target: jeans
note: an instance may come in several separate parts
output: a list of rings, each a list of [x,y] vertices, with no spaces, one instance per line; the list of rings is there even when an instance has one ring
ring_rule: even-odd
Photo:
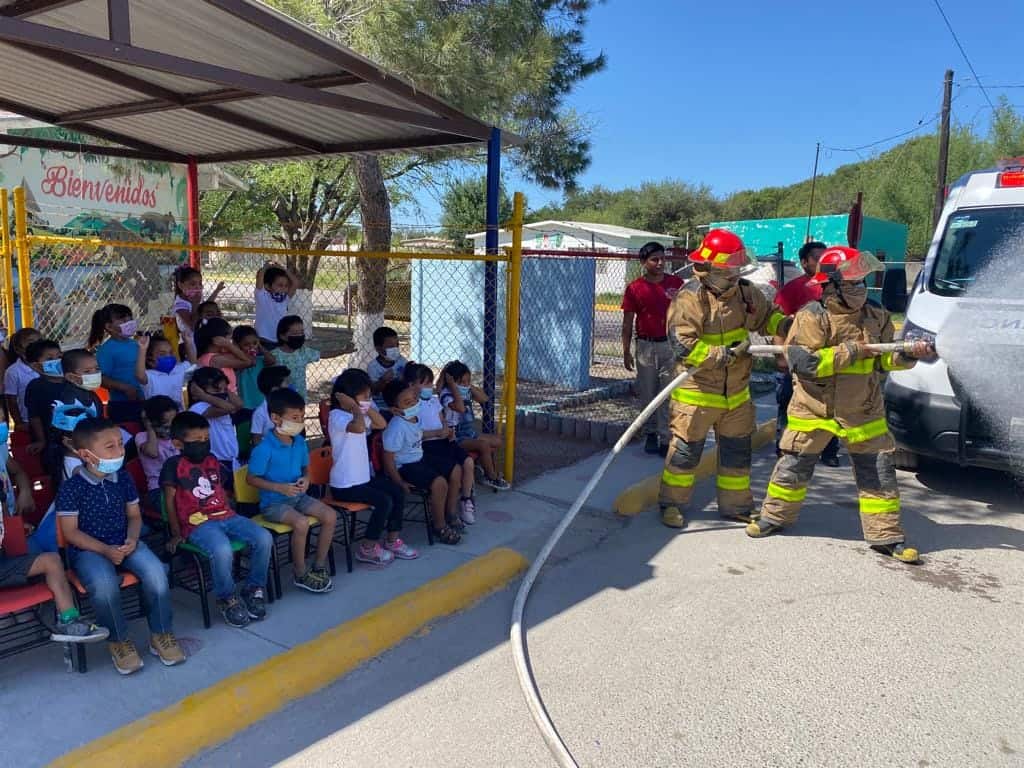
[[[669,342],[654,342],[637,339],[635,360],[637,393],[641,402],[641,407],[645,407],[673,378],[674,366],[674,359]],[[669,406],[666,400],[647,421],[642,430],[645,435],[655,434],[660,436],[667,446],[669,438]]]
[[[114,565],[105,557],[95,552],[73,550],[71,564],[85,587],[95,609],[98,624],[109,629],[111,642],[121,642],[127,639],[127,625],[122,608],[120,583],[121,577]],[[164,564],[157,557],[141,540],[132,554],[124,559],[120,568],[131,572],[139,579],[150,631],[153,635],[172,632],[172,611],[169,586]]]
[[[791,374],[787,373],[775,373],[776,397],[778,405],[776,436],[776,452],[778,453],[781,436],[788,423],[787,411],[793,395],[793,383]],[[838,457],[839,443],[838,437],[833,436],[820,455],[823,460],[832,459]]]
[[[331,487],[332,498],[340,501],[365,503],[373,506],[373,511],[366,529],[366,538],[372,541],[379,541],[385,526],[389,532],[401,532],[405,502],[403,489],[381,473],[372,477],[368,483],[343,489]]]
[[[233,574],[234,554],[231,544],[232,540],[243,541],[249,546],[249,569],[245,584],[250,587],[265,587],[272,547],[272,536],[268,531],[245,517],[236,515],[223,520],[210,520],[193,529],[187,540],[205,552],[210,562],[215,596],[219,599],[227,599],[235,593],[235,585]]]

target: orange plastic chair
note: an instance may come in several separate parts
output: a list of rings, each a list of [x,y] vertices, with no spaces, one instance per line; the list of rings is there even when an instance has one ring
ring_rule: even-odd
[[[339,501],[332,498],[329,483],[330,472],[333,465],[332,449],[329,445],[310,450],[308,471],[311,489],[316,487],[321,501],[342,513],[342,525],[336,527],[335,541],[345,546],[347,571],[351,573],[353,569],[353,560],[351,550],[351,544],[355,537],[355,526],[359,512],[372,511],[374,507],[363,503]]]

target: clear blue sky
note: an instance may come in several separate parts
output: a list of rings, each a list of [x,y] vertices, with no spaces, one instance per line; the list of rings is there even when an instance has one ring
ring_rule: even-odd
[[[709,184],[718,193],[794,182],[811,176],[816,141],[828,147],[858,147],[913,128],[923,119],[931,121],[939,110],[944,69],[955,70],[953,120],[986,129],[990,112],[949,32],[932,0],[860,0],[856,1],[754,0],[609,0],[595,10],[585,33],[589,48],[607,53],[608,68],[584,83],[568,101],[594,122],[592,164],[580,183],[615,188],[666,178]],[[942,0],[942,5],[993,101],[1002,93],[1024,112],[1024,87],[1006,89],[993,86],[1024,85],[1024,3],[1019,0]],[[527,192],[531,209],[562,195],[528,185],[506,167],[506,186]],[[857,158],[857,154],[823,150],[820,170],[826,173]],[[423,199],[425,222],[441,218],[435,201]],[[893,145],[897,140],[860,152],[865,157]]]

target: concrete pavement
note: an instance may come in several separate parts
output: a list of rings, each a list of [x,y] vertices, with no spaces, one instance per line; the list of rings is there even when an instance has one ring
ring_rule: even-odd
[[[854,766],[858,767],[1024,766],[1024,728],[1021,724],[1024,669],[1018,659],[1024,638],[1024,519],[1019,501],[1002,475],[946,468],[900,477],[909,539],[925,552],[926,564],[915,568],[882,559],[862,544],[848,459],[838,471],[819,466],[802,520],[794,531],[764,541],[749,540],[737,526],[717,521],[709,482],[700,486],[691,526],[679,535],[659,525],[651,512],[629,520],[613,520],[606,511],[621,483],[657,467],[633,450],[584,511],[537,584],[528,611],[530,657],[548,709],[582,766]],[[512,588],[395,649],[306,701],[300,702],[192,762],[191,766],[551,766],[527,713],[511,665],[507,637]],[[539,479],[520,488],[520,501],[541,507],[556,499],[569,502],[597,457],[562,473]],[[755,466],[754,493],[763,491],[773,459],[768,448]]]

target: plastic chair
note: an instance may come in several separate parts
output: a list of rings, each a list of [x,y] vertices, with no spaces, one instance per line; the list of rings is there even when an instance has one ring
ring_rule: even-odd
[[[40,647],[51,645],[50,636],[53,628],[42,618],[41,608],[54,600],[53,595],[45,584],[38,583],[15,587],[0,588],[0,617],[11,617],[9,625],[0,629],[0,659]],[[24,522],[20,516],[11,516],[4,519],[5,529],[3,548],[8,557],[22,556],[28,553]],[[14,619],[15,614],[22,614],[30,610],[34,619],[27,621]],[[84,661],[76,664],[72,655],[72,664],[83,670]],[[65,644],[65,648],[69,648],[71,644]]]
[[[320,424],[323,436],[323,445],[330,445],[329,430],[329,421],[331,406],[330,400],[324,399],[319,402],[318,415],[319,424]]]
[[[273,541],[271,563],[271,570],[277,598],[280,599],[283,595],[280,571],[282,564],[290,563],[290,541],[293,531],[290,525],[270,521],[262,514],[251,515],[252,520],[270,532]],[[234,472],[234,488],[236,504],[239,509],[259,509],[259,492],[248,483],[248,466],[244,466]],[[312,544],[313,533],[321,524],[315,517],[307,517],[310,524],[310,534],[307,540],[307,552]],[[332,547],[329,551],[329,569],[332,576],[336,575],[336,566]],[[285,543],[283,555],[281,551],[280,543]]]
[[[310,450],[308,473],[311,489],[317,488],[321,501],[340,512],[342,517],[341,525],[336,528],[335,542],[340,543],[345,547],[347,570],[350,574],[353,570],[353,561],[351,546],[354,536],[356,520],[358,512],[373,511],[373,506],[364,503],[340,501],[332,498],[329,482],[330,472],[333,465],[332,447],[322,446]]]

